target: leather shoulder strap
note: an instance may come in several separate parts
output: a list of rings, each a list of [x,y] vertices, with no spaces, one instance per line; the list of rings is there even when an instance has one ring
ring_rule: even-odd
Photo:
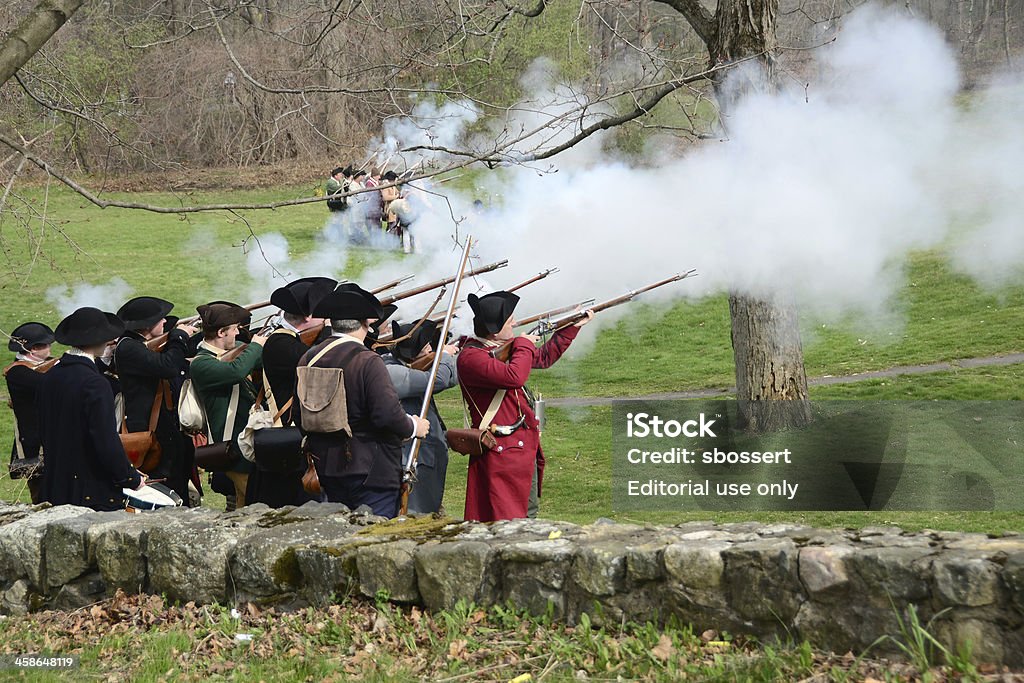
[[[31,368],[35,367],[37,364],[30,361],[17,360],[4,367],[2,373],[5,378],[9,371],[18,366],[23,366]]]

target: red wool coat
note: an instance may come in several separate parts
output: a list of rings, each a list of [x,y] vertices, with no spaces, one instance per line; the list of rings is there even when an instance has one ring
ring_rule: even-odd
[[[544,465],[537,419],[522,389],[529,377],[530,370],[550,367],[562,356],[580,329],[572,325],[555,335],[538,349],[529,340],[522,338],[514,339],[508,363],[492,357],[490,350],[471,340],[457,356],[457,375],[473,426],[477,427],[498,389],[505,389],[506,393],[492,423],[499,425],[514,425],[521,414],[526,416],[524,425],[508,436],[497,436],[498,446],[482,455],[470,457],[465,512],[465,520],[491,521],[526,517],[533,471],[536,463],[538,471],[538,495],[541,489]]]

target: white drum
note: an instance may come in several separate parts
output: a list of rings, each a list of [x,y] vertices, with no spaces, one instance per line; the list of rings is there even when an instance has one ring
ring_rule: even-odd
[[[126,508],[134,510],[153,510],[162,508],[182,506],[183,502],[177,493],[162,483],[152,483],[144,486],[140,489],[136,490],[126,488],[122,489],[126,499]]]

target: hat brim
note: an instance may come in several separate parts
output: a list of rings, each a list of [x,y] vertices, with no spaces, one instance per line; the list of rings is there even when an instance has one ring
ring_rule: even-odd
[[[383,318],[384,312],[379,303],[375,303],[367,298],[355,292],[343,292],[335,291],[328,295],[318,302],[312,316],[334,320],[360,320],[375,319],[379,320]]]
[[[18,353],[29,352],[33,347],[51,345],[55,340],[53,332],[49,327],[41,323],[30,322],[20,325],[12,331],[8,343],[8,349],[13,352]]]
[[[70,317],[62,321],[55,330],[55,340],[62,344],[73,347],[82,348],[104,344],[117,338],[123,334],[126,328],[123,322],[112,313],[104,312],[105,322],[83,330],[73,330],[67,323]]]
[[[170,311],[174,308],[174,304],[168,301],[160,300],[158,309],[153,313],[143,318],[135,319],[122,319],[126,330],[132,330],[147,329],[153,327],[156,323],[165,318]]]

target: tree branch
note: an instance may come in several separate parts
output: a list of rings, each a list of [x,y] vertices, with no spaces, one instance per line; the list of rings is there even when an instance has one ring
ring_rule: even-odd
[[[30,59],[70,18],[80,8],[84,0],[41,0],[17,27],[0,45],[0,85],[2,85]]]
[[[686,20],[705,44],[710,47],[714,40],[715,32],[715,18],[713,13],[700,4],[699,0],[653,0],[656,2],[667,5],[683,15]]]

